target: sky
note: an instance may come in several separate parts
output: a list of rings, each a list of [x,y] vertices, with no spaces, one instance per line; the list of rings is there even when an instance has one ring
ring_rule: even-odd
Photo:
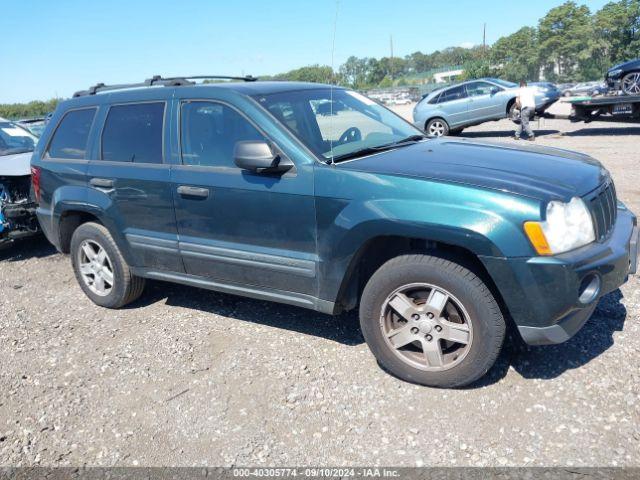
[[[395,56],[403,56],[418,50],[427,53],[450,46],[466,46],[482,43],[483,24],[487,22],[487,42],[492,43],[500,37],[514,32],[525,25],[534,26],[548,10],[561,4],[563,0],[447,0],[220,0],[0,0],[0,39],[0,103],[10,103],[70,96],[73,92],[97,83],[121,83],[141,81],[152,76],[273,74],[312,64],[341,65],[350,55],[375,57],[388,56],[392,37]],[[580,0],[594,11],[602,7],[608,0]],[[335,28],[335,45],[332,49]]]

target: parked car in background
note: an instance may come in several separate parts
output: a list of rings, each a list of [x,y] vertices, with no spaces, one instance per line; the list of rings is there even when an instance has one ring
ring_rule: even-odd
[[[590,82],[584,82],[578,83],[571,87],[561,92],[564,97],[583,96],[588,96],[593,89],[601,85],[601,82],[594,81]]]
[[[400,97],[393,98],[387,103],[390,105],[408,105],[412,103],[412,101],[410,97],[406,96],[402,96]]]
[[[46,117],[37,117],[33,118],[17,120],[16,123],[30,131],[34,136],[40,137],[46,126],[47,121]]]
[[[552,82],[531,82],[527,84],[539,92],[536,96],[536,101],[538,104],[538,99],[542,97],[542,106],[536,108],[536,113],[541,114],[545,112],[552,104],[559,100],[562,95],[562,91]]]
[[[372,100],[353,91],[335,86],[289,82],[256,82],[195,85],[191,79],[155,78],[132,88],[98,87],[80,93],[59,105],[32,157],[38,216],[47,238],[62,252],[68,253],[81,290],[98,306],[120,308],[141,296],[146,279],[156,279],[301,306],[334,315],[358,307],[362,332],[373,354],[385,369],[409,382],[442,387],[463,386],[483,376],[496,360],[505,338],[506,315],[529,344],[561,343],[576,333],[592,314],[601,297],[619,287],[636,268],[638,230],[635,216],[617,199],[612,179],[601,164],[586,155],[543,147],[526,148],[443,138],[427,140],[420,130]],[[322,116],[312,105],[339,101],[345,108],[333,117]],[[490,96],[501,93],[492,82],[461,86]]]
[[[425,96],[416,106],[413,111],[413,119],[414,125],[432,136],[440,136],[460,133],[464,128],[489,121],[501,119],[512,115],[519,87],[515,83],[493,78],[483,78],[478,80],[474,80],[437,90]],[[546,87],[536,87],[536,113],[542,113],[560,98],[560,92]]]
[[[570,83],[565,83],[557,84],[557,88],[562,92],[564,92],[569,89],[575,86],[576,84],[577,83],[568,82]]]
[[[38,232],[38,224],[35,214],[36,206],[30,194],[31,182],[30,157],[39,139],[22,127],[15,123],[0,119],[0,246],[4,246],[17,238]]]
[[[588,95],[592,97],[597,96],[604,95],[608,93],[610,89],[606,83],[602,83],[594,87],[589,91]]]
[[[383,105],[406,105],[411,104],[414,100],[412,93],[407,91],[393,92],[375,92],[368,92],[368,97]]]
[[[625,95],[640,95],[640,59],[636,59],[613,67],[608,71],[605,77],[605,81],[611,89],[622,91]]]

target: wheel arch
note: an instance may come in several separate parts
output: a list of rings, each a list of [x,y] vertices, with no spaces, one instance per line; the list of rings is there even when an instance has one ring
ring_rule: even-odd
[[[356,307],[367,282],[375,272],[385,263],[395,257],[406,254],[422,254],[440,257],[463,265],[483,280],[504,312],[506,312],[506,305],[498,288],[480,258],[478,253],[465,246],[455,243],[419,237],[388,235],[381,235],[368,239],[353,256],[341,283],[335,304],[338,310],[350,310]]]
[[[70,252],[71,240],[73,234],[78,227],[84,223],[93,222],[103,225],[102,221],[93,213],[87,211],[70,209],[62,212],[59,219],[58,234],[58,239],[60,251],[67,254]]]
[[[88,222],[95,222],[105,227],[109,232],[124,258],[129,265],[134,265],[127,243],[121,231],[111,218],[106,214],[104,209],[96,205],[88,203],[79,204],[75,203],[58,202],[55,207],[54,216],[57,230],[55,233],[55,238],[58,242],[57,248],[63,253],[70,253],[71,238],[76,229],[81,225]]]
[[[430,121],[439,120],[443,121],[450,129],[450,124],[448,120],[442,115],[440,114],[436,114],[438,115],[433,115],[428,117],[424,122],[424,126],[425,132]]]

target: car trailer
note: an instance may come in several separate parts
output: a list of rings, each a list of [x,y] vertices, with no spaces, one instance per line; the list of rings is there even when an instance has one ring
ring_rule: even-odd
[[[543,118],[560,119],[567,119],[573,122],[583,122],[588,123],[592,121],[627,122],[640,122],[640,95],[629,96],[623,95],[618,95],[614,96],[583,97],[566,101],[572,105],[572,113],[569,115],[561,115],[545,114]]]

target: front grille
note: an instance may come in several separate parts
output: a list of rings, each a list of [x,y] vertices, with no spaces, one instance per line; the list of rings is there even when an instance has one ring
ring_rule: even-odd
[[[615,187],[612,181],[609,181],[586,199],[589,206],[593,220],[596,240],[602,241],[608,237],[612,230],[617,218],[617,199]]]

